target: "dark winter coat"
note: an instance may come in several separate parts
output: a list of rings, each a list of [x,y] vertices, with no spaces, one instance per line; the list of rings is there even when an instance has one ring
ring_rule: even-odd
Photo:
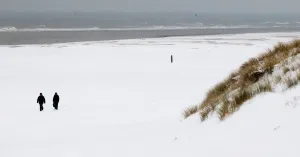
[[[40,95],[37,100],[37,103],[42,104],[46,103],[44,96]]]
[[[53,102],[56,103],[60,102],[59,101],[59,97],[56,93],[53,98]]]

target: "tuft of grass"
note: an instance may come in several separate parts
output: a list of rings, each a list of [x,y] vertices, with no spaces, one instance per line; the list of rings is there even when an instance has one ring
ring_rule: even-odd
[[[300,40],[294,40],[290,42],[291,47],[295,47],[294,48],[296,47],[300,47]]]
[[[285,74],[291,70],[285,66],[285,67],[282,68],[283,73]]]
[[[229,116],[230,111],[229,113],[230,107],[230,102],[227,98],[223,98],[223,102],[218,110],[219,119],[222,120],[223,120],[228,116]]]
[[[199,112],[200,114],[201,121],[205,121],[208,117],[209,114],[212,113],[214,107],[210,106],[207,106],[207,107],[199,111],[201,112]]]
[[[264,83],[260,83],[259,85],[259,89],[260,93],[265,92],[272,92],[273,91],[271,83],[269,80],[265,81]]]
[[[252,93],[249,92],[245,90],[242,90],[238,93],[239,94],[233,97],[233,102],[231,106],[230,113],[231,114],[237,111],[243,103],[247,101],[252,97]]]
[[[293,79],[289,77],[285,79],[284,78],[284,82],[288,89],[289,89],[296,86],[298,84],[298,80]]]
[[[296,73],[296,78],[299,82],[300,80],[300,72],[298,70]]]
[[[274,81],[275,84],[279,83],[282,79],[283,78],[279,75],[277,76],[275,76]]]
[[[199,109],[198,105],[194,105],[192,106],[191,106],[188,108],[184,110],[183,114],[184,118],[188,118],[189,116],[194,114],[198,112],[198,107]]]
[[[294,42],[289,43],[291,44],[287,44],[280,42],[278,44],[274,46],[274,52],[289,52],[290,49]]]

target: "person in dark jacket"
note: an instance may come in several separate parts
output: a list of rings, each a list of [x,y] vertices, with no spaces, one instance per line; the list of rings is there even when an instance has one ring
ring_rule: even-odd
[[[53,98],[53,107],[56,109],[54,110],[58,110],[59,96],[56,92]]]
[[[41,92],[40,95],[37,100],[37,104],[38,102],[40,106],[40,111],[43,111],[43,104],[45,104],[46,103],[45,98],[42,94]]]

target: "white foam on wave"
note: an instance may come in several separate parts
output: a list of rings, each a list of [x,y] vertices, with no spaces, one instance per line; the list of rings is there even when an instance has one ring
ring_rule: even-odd
[[[2,32],[6,31],[5,32],[17,31],[19,30],[15,27],[2,27],[1,29],[0,27],[0,31]]]
[[[80,31],[101,31],[105,30],[110,31],[117,31],[136,30],[175,30],[194,29],[228,29],[247,28],[262,28],[257,26],[243,25],[231,25],[233,26],[220,25],[204,26],[200,24],[198,24],[194,26],[193,25],[185,26],[159,26],[139,27],[119,28],[101,28],[97,27],[85,28],[47,28],[46,26],[42,25],[36,28],[26,28],[6,27],[0,27],[0,32],[58,32],[69,31],[73,32]]]
[[[291,23],[287,22],[277,22],[274,24],[281,25],[289,25]]]
[[[36,28],[21,28],[19,29],[15,27],[2,27],[1,29],[0,27],[0,32],[45,32],[50,31],[48,32],[53,31],[94,31],[99,30],[101,29],[96,27],[90,28],[48,28],[44,27]]]

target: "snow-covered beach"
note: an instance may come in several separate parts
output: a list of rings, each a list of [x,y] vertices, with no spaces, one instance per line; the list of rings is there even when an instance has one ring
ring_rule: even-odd
[[[264,52],[278,42],[285,42],[300,37],[300,33],[259,33],[255,34],[223,35],[195,37],[182,37],[147,39],[141,39],[72,43],[45,45],[0,46],[0,96],[0,157],[35,156],[51,157],[98,156],[115,157],[119,156],[140,157],[175,156],[236,157],[240,156],[247,157],[264,157],[268,156],[277,157],[287,156],[292,157],[298,157],[300,152],[297,148],[300,139],[298,123],[300,116],[300,99],[299,88],[292,89],[284,93],[274,93],[259,96],[244,105],[241,110],[221,123],[214,115],[208,121],[201,123],[200,118],[196,115],[184,120],[181,112],[190,105],[200,103],[209,89],[250,58]],[[36,99],[41,91],[46,98],[45,110],[40,113]],[[54,111],[52,107],[52,97],[57,91],[61,98],[59,111]],[[174,58],[174,63],[169,62],[172,54]]]

